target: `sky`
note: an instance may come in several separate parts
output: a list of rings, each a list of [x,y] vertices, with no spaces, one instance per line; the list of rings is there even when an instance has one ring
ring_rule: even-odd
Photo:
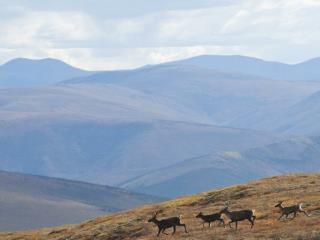
[[[234,55],[243,55],[290,63],[295,63],[320,56],[320,0],[160,0],[45,0],[0,0],[0,64],[17,57],[36,58],[44,58],[48,57],[57,58],[75,66],[91,70],[103,70],[133,68],[148,64],[153,64],[205,54]]]

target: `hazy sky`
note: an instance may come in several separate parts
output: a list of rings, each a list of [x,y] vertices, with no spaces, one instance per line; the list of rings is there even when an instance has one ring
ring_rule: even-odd
[[[204,54],[237,54],[253,56],[271,60],[293,63],[320,56],[320,0],[115,0],[0,0],[0,63],[16,57],[42,58],[47,57],[58,58],[77,66],[89,69],[108,69],[129,68]]]

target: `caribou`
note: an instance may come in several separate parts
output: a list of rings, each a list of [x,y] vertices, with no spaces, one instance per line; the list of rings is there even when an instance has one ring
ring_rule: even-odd
[[[158,232],[157,236],[159,236],[161,232],[162,233],[168,235],[165,231],[167,228],[171,228],[172,226],[173,230],[172,235],[174,235],[176,231],[176,226],[183,226],[185,230],[185,233],[188,233],[187,229],[185,224],[181,223],[181,219],[180,221],[181,215],[178,217],[172,217],[160,220],[157,219],[157,214],[161,211],[157,211],[153,216],[153,217],[148,220],[148,222],[152,222],[156,225],[158,226]]]

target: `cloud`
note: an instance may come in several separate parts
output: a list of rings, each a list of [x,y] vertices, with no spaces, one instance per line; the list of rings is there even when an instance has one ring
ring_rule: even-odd
[[[102,0],[104,1],[98,0],[56,0],[52,1],[34,0],[11,0],[2,4],[4,8],[7,6],[12,7],[23,6],[31,11],[53,11],[57,12],[66,11],[75,11],[84,12],[90,15],[93,15],[100,19],[111,18],[128,18],[141,16],[143,15],[158,12],[179,10],[198,9],[215,6],[216,7],[236,4],[240,0],[166,0],[157,1],[143,0],[136,0],[132,1],[126,0]]]
[[[0,44],[9,48],[14,48],[12,47],[20,48],[27,47],[25,48],[36,47],[54,47],[55,45],[64,44],[73,41],[86,41],[99,38],[99,31],[94,23],[88,15],[78,12],[30,12],[5,21],[0,24],[2,32],[0,39]]]
[[[29,1],[15,0],[0,7],[0,28],[3,32],[0,36],[1,56],[0,61],[5,61],[12,57],[56,57],[78,66],[93,69],[129,68],[203,54],[241,54],[254,56],[272,60],[295,62],[320,55],[320,50],[317,46],[320,38],[320,1],[316,0],[260,0],[236,0],[223,1],[201,0],[197,1],[167,0],[156,2],[141,0],[135,1],[135,8],[122,7],[133,3],[124,0],[114,1],[101,1],[93,0],[90,4],[86,1],[64,1],[58,0],[54,2],[33,0]]]

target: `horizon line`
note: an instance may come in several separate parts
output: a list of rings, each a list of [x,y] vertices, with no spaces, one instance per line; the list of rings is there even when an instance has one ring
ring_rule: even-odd
[[[312,61],[320,58],[320,57],[307,58],[306,60],[295,62],[297,63],[290,63],[281,61],[273,60],[269,60],[262,58],[253,56],[237,54],[199,54],[201,55],[196,55],[184,58],[181,58],[174,60],[165,61],[153,64],[149,63],[130,68],[118,68],[106,70],[104,69],[97,70],[99,69],[91,69],[83,68],[74,64],[70,63],[67,61],[63,59],[51,57],[50,56],[38,58],[28,57],[18,57],[12,58],[2,63],[0,63],[0,68],[5,65],[13,61],[18,60],[40,61],[49,60],[53,60],[63,62],[63,63],[78,69],[88,71],[94,72],[97,71],[111,71],[128,70],[132,70],[142,68],[148,66],[152,66],[164,64],[169,63],[173,63],[181,61],[199,57],[208,57],[212,56],[221,57],[241,57],[253,59],[271,63],[276,63],[291,66],[297,65]]]

